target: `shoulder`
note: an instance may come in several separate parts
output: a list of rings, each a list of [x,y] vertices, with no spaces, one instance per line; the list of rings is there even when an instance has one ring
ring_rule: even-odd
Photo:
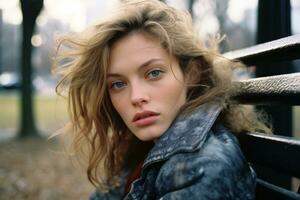
[[[89,197],[89,200],[117,200],[121,199],[123,195],[124,194],[117,190],[112,190],[108,192],[104,192],[96,191]]]
[[[129,173],[129,170],[127,169],[123,169],[121,172],[120,178],[120,182],[118,186],[110,188],[111,189],[105,192],[104,192],[97,190],[90,195],[89,200],[117,200],[122,199],[122,198],[124,195],[125,184]]]
[[[209,136],[202,147],[196,151],[192,152],[184,152],[176,154],[163,164],[160,170],[157,180],[158,188],[160,188],[160,192],[167,193],[171,191],[176,190],[179,188],[186,188],[193,191],[192,192],[198,195],[206,193],[209,195],[213,195],[213,193],[223,193],[227,191],[229,195],[235,196],[235,193],[241,192],[248,193],[254,193],[255,185],[255,176],[244,157],[241,151],[237,140],[229,131],[223,128],[219,128],[210,131]]]
[[[232,133],[226,129],[222,127],[218,127],[211,130],[208,134],[208,136],[201,147],[195,151],[185,152],[181,152],[174,155],[162,165],[161,172],[164,174],[170,172],[186,172],[183,170],[193,171],[194,169],[198,169],[203,168],[203,170],[198,170],[198,172],[205,170],[211,170],[215,171],[219,168],[227,171],[229,170],[238,171],[244,168],[248,169],[249,167],[247,162],[240,148],[238,141]],[[213,168],[209,167],[213,165]]]

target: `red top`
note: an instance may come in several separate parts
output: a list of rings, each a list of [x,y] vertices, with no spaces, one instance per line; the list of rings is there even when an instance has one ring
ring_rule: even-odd
[[[129,193],[131,188],[131,184],[138,178],[140,177],[142,169],[143,163],[144,162],[140,162],[132,172],[130,176],[129,176],[125,186],[124,195],[124,196],[128,194]]]

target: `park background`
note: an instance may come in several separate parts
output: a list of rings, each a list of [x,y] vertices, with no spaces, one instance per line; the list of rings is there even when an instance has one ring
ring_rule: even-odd
[[[58,78],[51,74],[51,65],[56,38],[64,34],[80,31],[97,20],[109,15],[120,0],[44,0],[42,9],[36,20],[36,25],[34,33],[31,39],[32,48],[32,60],[33,74],[32,82],[34,90],[33,97],[33,107],[34,119],[39,137],[25,137],[20,139],[20,106],[21,97],[19,88],[20,80],[22,29],[22,14],[19,0],[0,0],[0,85],[4,84],[0,89],[0,200],[15,199],[87,199],[93,188],[87,180],[82,168],[62,153],[62,148],[56,140],[47,138],[65,125],[69,119],[65,100],[55,95],[55,86]],[[166,0],[165,3],[192,12],[194,25],[201,38],[217,33],[225,34],[226,38],[221,45],[221,51],[225,52],[253,45],[256,43],[257,14],[258,0],[245,1],[233,0]],[[292,34],[300,34],[300,27],[297,23],[300,19],[300,0],[291,0],[291,20]],[[295,137],[300,138],[300,108],[296,106],[293,109],[293,132]],[[300,70],[297,60],[294,64],[295,72]],[[241,76],[251,76],[251,74],[241,74]]]

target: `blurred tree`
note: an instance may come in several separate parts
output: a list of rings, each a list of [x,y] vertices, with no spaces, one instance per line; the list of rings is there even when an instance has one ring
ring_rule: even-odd
[[[0,73],[1,75],[3,68],[3,66],[2,57],[3,59],[2,54],[2,31],[3,27],[2,16],[2,11],[0,8]]]
[[[22,41],[21,66],[21,75],[22,79],[21,90],[21,97],[20,101],[21,107],[21,121],[19,133],[19,137],[38,136],[38,132],[36,127],[35,122],[32,98],[33,89],[32,84],[32,68],[31,61],[32,47],[31,40],[35,26],[35,21],[41,10],[43,6],[43,0],[21,0],[21,7],[23,19],[23,23],[22,25],[23,29],[22,33],[23,37]]]
[[[194,17],[193,14],[194,16],[193,12],[193,8],[195,0],[189,0],[188,3],[188,10],[192,17],[193,19]]]
[[[228,12],[227,12],[229,4],[229,0],[217,0],[213,3],[215,3],[214,8],[214,12],[217,18],[219,23],[220,31],[224,31],[225,32],[227,28],[226,25],[228,18]]]

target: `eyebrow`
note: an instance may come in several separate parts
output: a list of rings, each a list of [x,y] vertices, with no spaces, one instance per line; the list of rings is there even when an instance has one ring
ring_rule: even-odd
[[[153,63],[158,61],[162,61],[163,59],[158,58],[155,58],[151,59],[145,62],[138,67],[138,71],[139,71],[143,68]],[[121,74],[115,73],[110,73],[106,76],[108,77],[121,76]]]

